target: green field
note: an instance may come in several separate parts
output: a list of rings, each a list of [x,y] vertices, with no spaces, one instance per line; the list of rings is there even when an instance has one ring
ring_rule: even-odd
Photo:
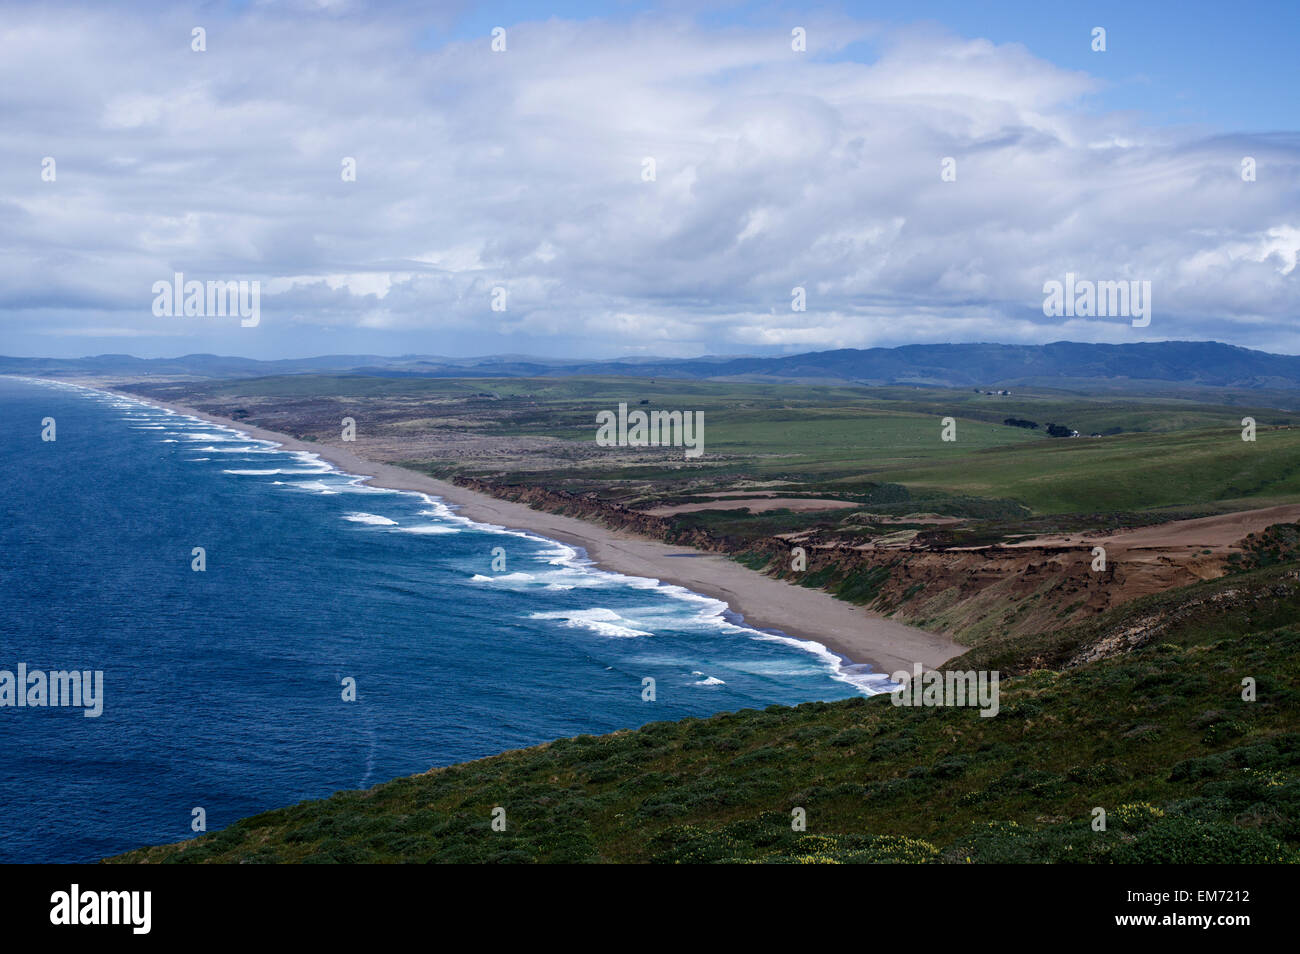
[[[337,440],[337,420],[353,415],[366,433],[397,443],[470,434],[485,450],[480,454],[430,452],[401,462],[441,476],[490,475],[499,482],[567,490],[643,506],[762,483],[793,494],[861,495],[873,484],[902,485],[920,508],[961,512],[943,502],[966,499],[973,518],[989,509],[978,501],[1014,501],[1036,514],[1236,509],[1300,500],[1300,428],[1292,429],[1290,412],[1242,403],[1242,395],[1225,393],[1223,405],[1167,395],[1069,394],[1048,389],[1001,396],[932,388],[809,387],[630,378],[452,379],[304,375],[182,385],[154,392],[317,440]],[[621,404],[633,409],[701,411],[704,415],[704,457],[687,461],[679,448],[599,449],[594,446],[596,413]],[[1050,438],[1044,431],[1048,422],[1102,437]],[[1250,414],[1259,424],[1258,441],[1242,442],[1240,420]],[[941,441],[941,420],[949,415],[957,420],[957,441]],[[1037,430],[1005,425],[1008,417],[1037,422]]]
[[[1030,448],[1007,447],[970,453],[957,469],[941,463],[885,468],[875,474],[919,492],[1011,497],[1042,513],[1064,513],[1085,510],[1132,510],[1210,504],[1232,510],[1300,500],[1300,429],[1261,430],[1255,442],[1242,441],[1240,426],[1156,434],[1127,434],[1104,438],[1060,439]]]

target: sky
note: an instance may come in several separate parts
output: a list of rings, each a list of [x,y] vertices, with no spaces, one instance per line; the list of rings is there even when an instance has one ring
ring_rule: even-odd
[[[273,359],[335,353],[608,357],[767,354],[940,342],[1216,340],[1281,353],[1300,354],[1300,97],[1295,96],[1298,2],[991,3],[517,3],[298,2],[17,4],[0,0],[0,354],[69,357],[109,352],[154,357],[206,352]],[[1045,283],[1134,281],[1150,289],[1150,318],[1045,314]],[[258,283],[257,322],[160,307],[157,289],[180,273],[185,281]]]

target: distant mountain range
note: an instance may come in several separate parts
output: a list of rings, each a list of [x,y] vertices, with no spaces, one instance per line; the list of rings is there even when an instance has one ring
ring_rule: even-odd
[[[506,355],[459,359],[436,356],[338,355],[297,359],[263,360],[202,354],[148,360],[127,355],[103,355],[74,359],[0,357],[0,373],[49,376],[99,375],[148,378],[230,378],[307,373],[447,377],[529,377],[614,375],[705,380],[776,381],[821,384],[909,385],[949,387],[1035,387],[1127,389],[1217,388],[1285,390],[1300,389],[1300,356],[1277,355],[1215,342],[1166,342],[1115,345],[1060,342],[1044,345],[958,344],[911,345],[893,348],[844,349],[778,357],[629,358],[599,361]]]

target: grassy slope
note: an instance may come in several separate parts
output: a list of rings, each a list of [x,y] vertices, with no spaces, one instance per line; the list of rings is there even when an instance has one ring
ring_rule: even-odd
[[[602,737],[579,736],[255,816],[195,841],[132,852],[120,861],[788,861],[1294,861],[1300,858],[1300,666],[1300,591],[1294,563],[1149,598],[1141,610],[1174,614],[1158,640],[1132,653],[1063,671],[1043,670],[1004,682],[999,716],[981,719],[976,710],[895,708],[885,696],[667,722]],[[1061,637],[1072,646],[1094,640],[1132,621],[1126,607]],[[1001,659],[1013,669],[1041,647],[1003,647]],[[488,818],[496,805],[507,809],[508,831],[492,832]],[[1094,806],[1108,810],[1108,831],[1094,833],[1089,824]],[[790,811],[807,809],[807,833],[791,832]],[[1258,680],[1258,702],[1241,700],[1241,679]],[[1208,598],[1215,609],[1178,615],[1178,608]]]

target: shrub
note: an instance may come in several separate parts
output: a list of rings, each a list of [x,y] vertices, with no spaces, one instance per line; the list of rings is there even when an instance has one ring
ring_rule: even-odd
[[[1144,829],[1157,819],[1164,817],[1164,810],[1145,802],[1122,804],[1111,813],[1111,817],[1124,831],[1132,831]]]
[[[1286,852],[1279,841],[1255,829],[1241,828],[1222,823],[1201,821],[1185,817],[1166,817],[1155,823],[1131,843],[1119,846],[1113,853],[1115,863],[1130,864],[1170,863],[1175,864],[1232,864],[1282,862]]]

